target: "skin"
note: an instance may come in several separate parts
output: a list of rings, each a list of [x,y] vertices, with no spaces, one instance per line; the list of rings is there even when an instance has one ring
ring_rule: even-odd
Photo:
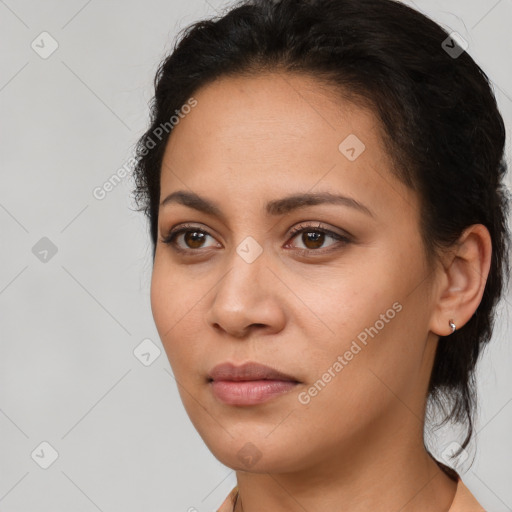
[[[173,202],[159,208],[159,233],[151,284],[151,304],[155,323],[175,376],[182,401],[193,424],[215,457],[236,471],[241,496],[236,510],[255,511],[447,511],[457,488],[426,452],[423,442],[425,400],[438,338],[450,334],[449,318],[460,328],[468,321],[480,303],[490,264],[491,244],[487,230],[479,224],[467,229],[457,246],[443,254],[429,267],[419,229],[420,209],[418,197],[392,174],[393,161],[385,150],[378,122],[371,110],[355,106],[307,76],[274,72],[250,77],[222,77],[193,94],[199,104],[174,128],[164,155],[161,179],[161,200],[177,190],[191,191],[218,204],[222,218]],[[234,406],[221,403],[211,392],[206,375],[216,364],[227,361],[239,364],[254,360],[294,376],[300,383],[292,391],[255,406]],[[347,205],[319,204],[275,216],[266,215],[265,203],[294,193],[326,191],[351,197],[371,209],[371,215]],[[373,325],[398,301],[402,309],[380,329],[325,387],[305,405],[298,399],[347,351],[360,332]],[[180,253],[161,241],[172,228],[188,223],[209,233],[202,242],[179,234],[174,243],[189,253]],[[331,231],[351,234],[347,244],[325,236],[316,242],[304,232],[289,236],[291,228],[304,223],[314,233],[318,224]],[[337,146],[350,134],[356,134],[367,148],[351,162]],[[249,236],[256,240],[263,252],[250,264],[235,249]],[[251,451],[260,458],[252,466],[239,458],[239,450]]]

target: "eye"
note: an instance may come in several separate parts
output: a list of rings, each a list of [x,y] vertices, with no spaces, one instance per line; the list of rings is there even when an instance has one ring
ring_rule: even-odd
[[[326,238],[332,238],[335,242],[331,244],[327,247],[334,245],[340,245],[336,243],[339,242],[343,245],[350,243],[349,237],[332,231],[325,228],[320,228],[321,224],[315,225],[305,225],[301,224],[292,229],[290,235],[292,238],[296,238],[301,234],[300,240],[303,244],[304,248],[299,247],[299,252],[305,254],[313,252],[326,252],[317,250],[324,245]]]
[[[322,253],[327,251],[319,250],[325,243],[326,239],[330,238],[339,243],[333,243],[328,246],[337,245],[345,245],[351,242],[349,237],[321,227],[321,224],[316,225],[308,225],[300,224],[292,229],[289,236],[293,239],[302,234],[301,242],[305,245],[302,249],[300,246],[297,250],[300,254],[311,254],[315,252]],[[189,253],[200,252],[196,250],[215,246],[205,246],[204,242],[209,237],[213,238],[208,232],[194,225],[187,224],[175,229],[171,230],[168,235],[161,239],[161,242],[172,246],[176,251]],[[185,246],[178,244],[181,239]],[[285,247],[289,247],[288,243]]]
[[[187,252],[206,247],[203,245],[207,237],[212,237],[209,233],[194,225],[182,225],[180,228],[171,230],[166,237],[162,238],[160,242],[171,245],[179,252]],[[186,247],[181,246],[176,243],[176,239],[182,238]]]

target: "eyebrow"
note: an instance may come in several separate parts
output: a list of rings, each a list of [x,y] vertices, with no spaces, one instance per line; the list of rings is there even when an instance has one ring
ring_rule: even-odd
[[[347,206],[358,210],[372,217],[374,216],[370,209],[358,201],[350,197],[332,194],[328,192],[321,192],[319,193],[301,193],[293,194],[283,198],[269,201],[266,206],[267,215],[276,216],[283,215],[295,210],[320,204],[337,204]],[[222,211],[217,204],[192,192],[180,190],[169,194],[160,204],[160,208],[171,203],[178,203],[201,212],[224,219]]]

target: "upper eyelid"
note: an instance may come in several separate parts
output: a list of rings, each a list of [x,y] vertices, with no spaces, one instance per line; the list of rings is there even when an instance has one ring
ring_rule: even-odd
[[[321,221],[300,221],[286,231],[290,233],[302,229],[316,229],[331,232],[340,236],[352,236],[347,231],[340,228],[332,228],[323,225]],[[196,224],[192,223],[182,223],[168,230],[166,236],[186,230],[194,230],[206,232],[209,236],[214,236],[208,231],[213,229],[209,227],[204,227],[199,223]],[[336,229],[337,229],[343,232],[337,234]],[[305,224],[308,222],[313,222],[313,224]]]
[[[303,221],[298,223],[288,230],[289,233],[288,237],[294,238],[308,229],[312,231],[318,231],[323,232],[332,238],[339,241],[353,238],[349,233],[344,230],[340,233],[336,232],[335,230],[325,226],[324,227],[320,221]],[[184,223],[169,230],[167,234],[163,236],[163,241],[173,239],[170,243],[176,245],[175,243],[176,237],[188,231],[199,231],[215,239],[217,238],[209,232],[209,228],[204,228],[199,224]],[[184,250],[196,251],[199,249],[185,249]],[[306,225],[307,222],[313,222],[313,224]]]

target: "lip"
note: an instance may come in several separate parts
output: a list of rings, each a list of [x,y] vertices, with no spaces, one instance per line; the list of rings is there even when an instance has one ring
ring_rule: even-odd
[[[232,381],[236,382],[245,381],[276,380],[283,381],[300,382],[295,377],[265,365],[254,362],[248,362],[241,365],[237,366],[230,362],[226,362],[215,366],[210,372],[208,376],[210,381]]]
[[[214,367],[209,375],[209,385],[214,395],[225,404],[241,406],[255,405],[260,404],[278,396],[286,393],[300,383],[295,377],[262,364],[251,362],[246,363],[240,366],[227,362]]]

